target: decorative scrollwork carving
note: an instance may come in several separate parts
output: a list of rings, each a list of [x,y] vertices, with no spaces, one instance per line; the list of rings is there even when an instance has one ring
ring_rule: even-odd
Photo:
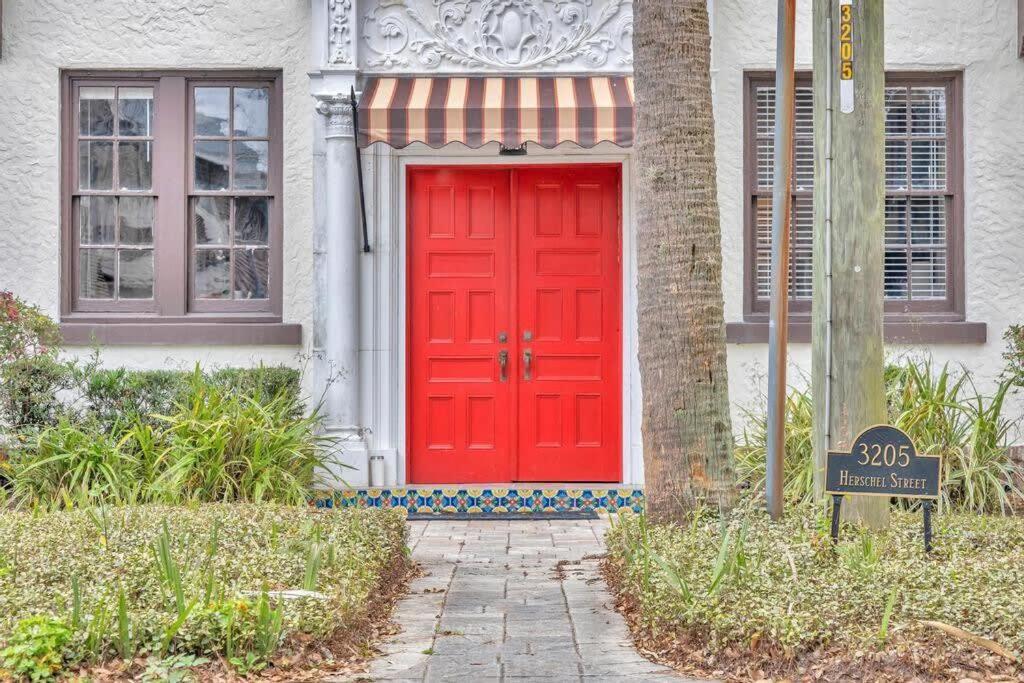
[[[329,60],[331,64],[353,65],[352,36],[351,26],[352,0],[329,0]]]
[[[509,71],[556,67],[565,64],[597,69],[607,65],[611,56],[617,53],[615,65],[632,65],[632,16],[630,0],[418,0],[379,0],[362,18],[362,44],[366,49],[365,67],[385,70],[409,67],[413,59],[426,69],[449,67]]]

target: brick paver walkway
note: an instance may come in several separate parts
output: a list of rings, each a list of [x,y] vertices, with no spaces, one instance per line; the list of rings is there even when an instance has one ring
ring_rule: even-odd
[[[648,661],[634,650],[626,625],[617,611],[598,571],[599,560],[587,557],[602,552],[607,520],[588,521],[410,521],[413,558],[423,566],[426,574],[412,583],[409,595],[399,603],[394,618],[404,630],[382,646],[382,655],[374,660],[368,673],[350,680],[379,681],[508,681],[514,683],[530,680],[587,682],[608,681],[682,681],[668,669]]]

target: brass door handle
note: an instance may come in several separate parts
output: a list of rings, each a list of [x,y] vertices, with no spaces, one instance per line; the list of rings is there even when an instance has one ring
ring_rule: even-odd
[[[500,350],[498,353],[498,362],[500,370],[500,374],[499,377],[501,382],[506,382],[508,378],[507,373],[507,369],[509,354],[507,350]]]
[[[524,372],[523,377],[524,380],[527,381],[531,380],[531,364],[533,355],[531,349],[526,349],[523,353]]]

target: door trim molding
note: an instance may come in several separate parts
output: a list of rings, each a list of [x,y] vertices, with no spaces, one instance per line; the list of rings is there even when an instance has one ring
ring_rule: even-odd
[[[589,150],[565,145],[554,151],[530,146],[528,157],[499,157],[496,144],[473,150],[454,145],[449,149],[435,150],[416,144],[399,151],[377,144],[366,154],[370,219],[378,248],[363,263],[363,337],[361,359],[363,371],[363,422],[369,429],[370,450],[386,457],[387,481],[395,485],[407,484],[406,371],[408,341],[406,337],[407,303],[407,166],[485,166],[619,164],[622,168],[621,206],[622,366],[622,484],[642,485],[641,394],[637,354],[636,255],[633,196],[633,171],[631,153],[608,143]]]

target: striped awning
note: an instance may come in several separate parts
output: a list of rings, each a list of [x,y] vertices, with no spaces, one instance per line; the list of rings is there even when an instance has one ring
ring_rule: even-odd
[[[364,147],[375,142],[382,142],[398,149],[419,141],[437,149],[454,141],[475,149],[494,141],[513,148],[529,141],[550,149],[563,142],[574,142],[583,147],[591,147],[605,140],[623,147],[632,146],[634,138],[633,78],[625,76],[592,76],[585,77],[378,77],[368,81],[359,105],[359,144]]]

